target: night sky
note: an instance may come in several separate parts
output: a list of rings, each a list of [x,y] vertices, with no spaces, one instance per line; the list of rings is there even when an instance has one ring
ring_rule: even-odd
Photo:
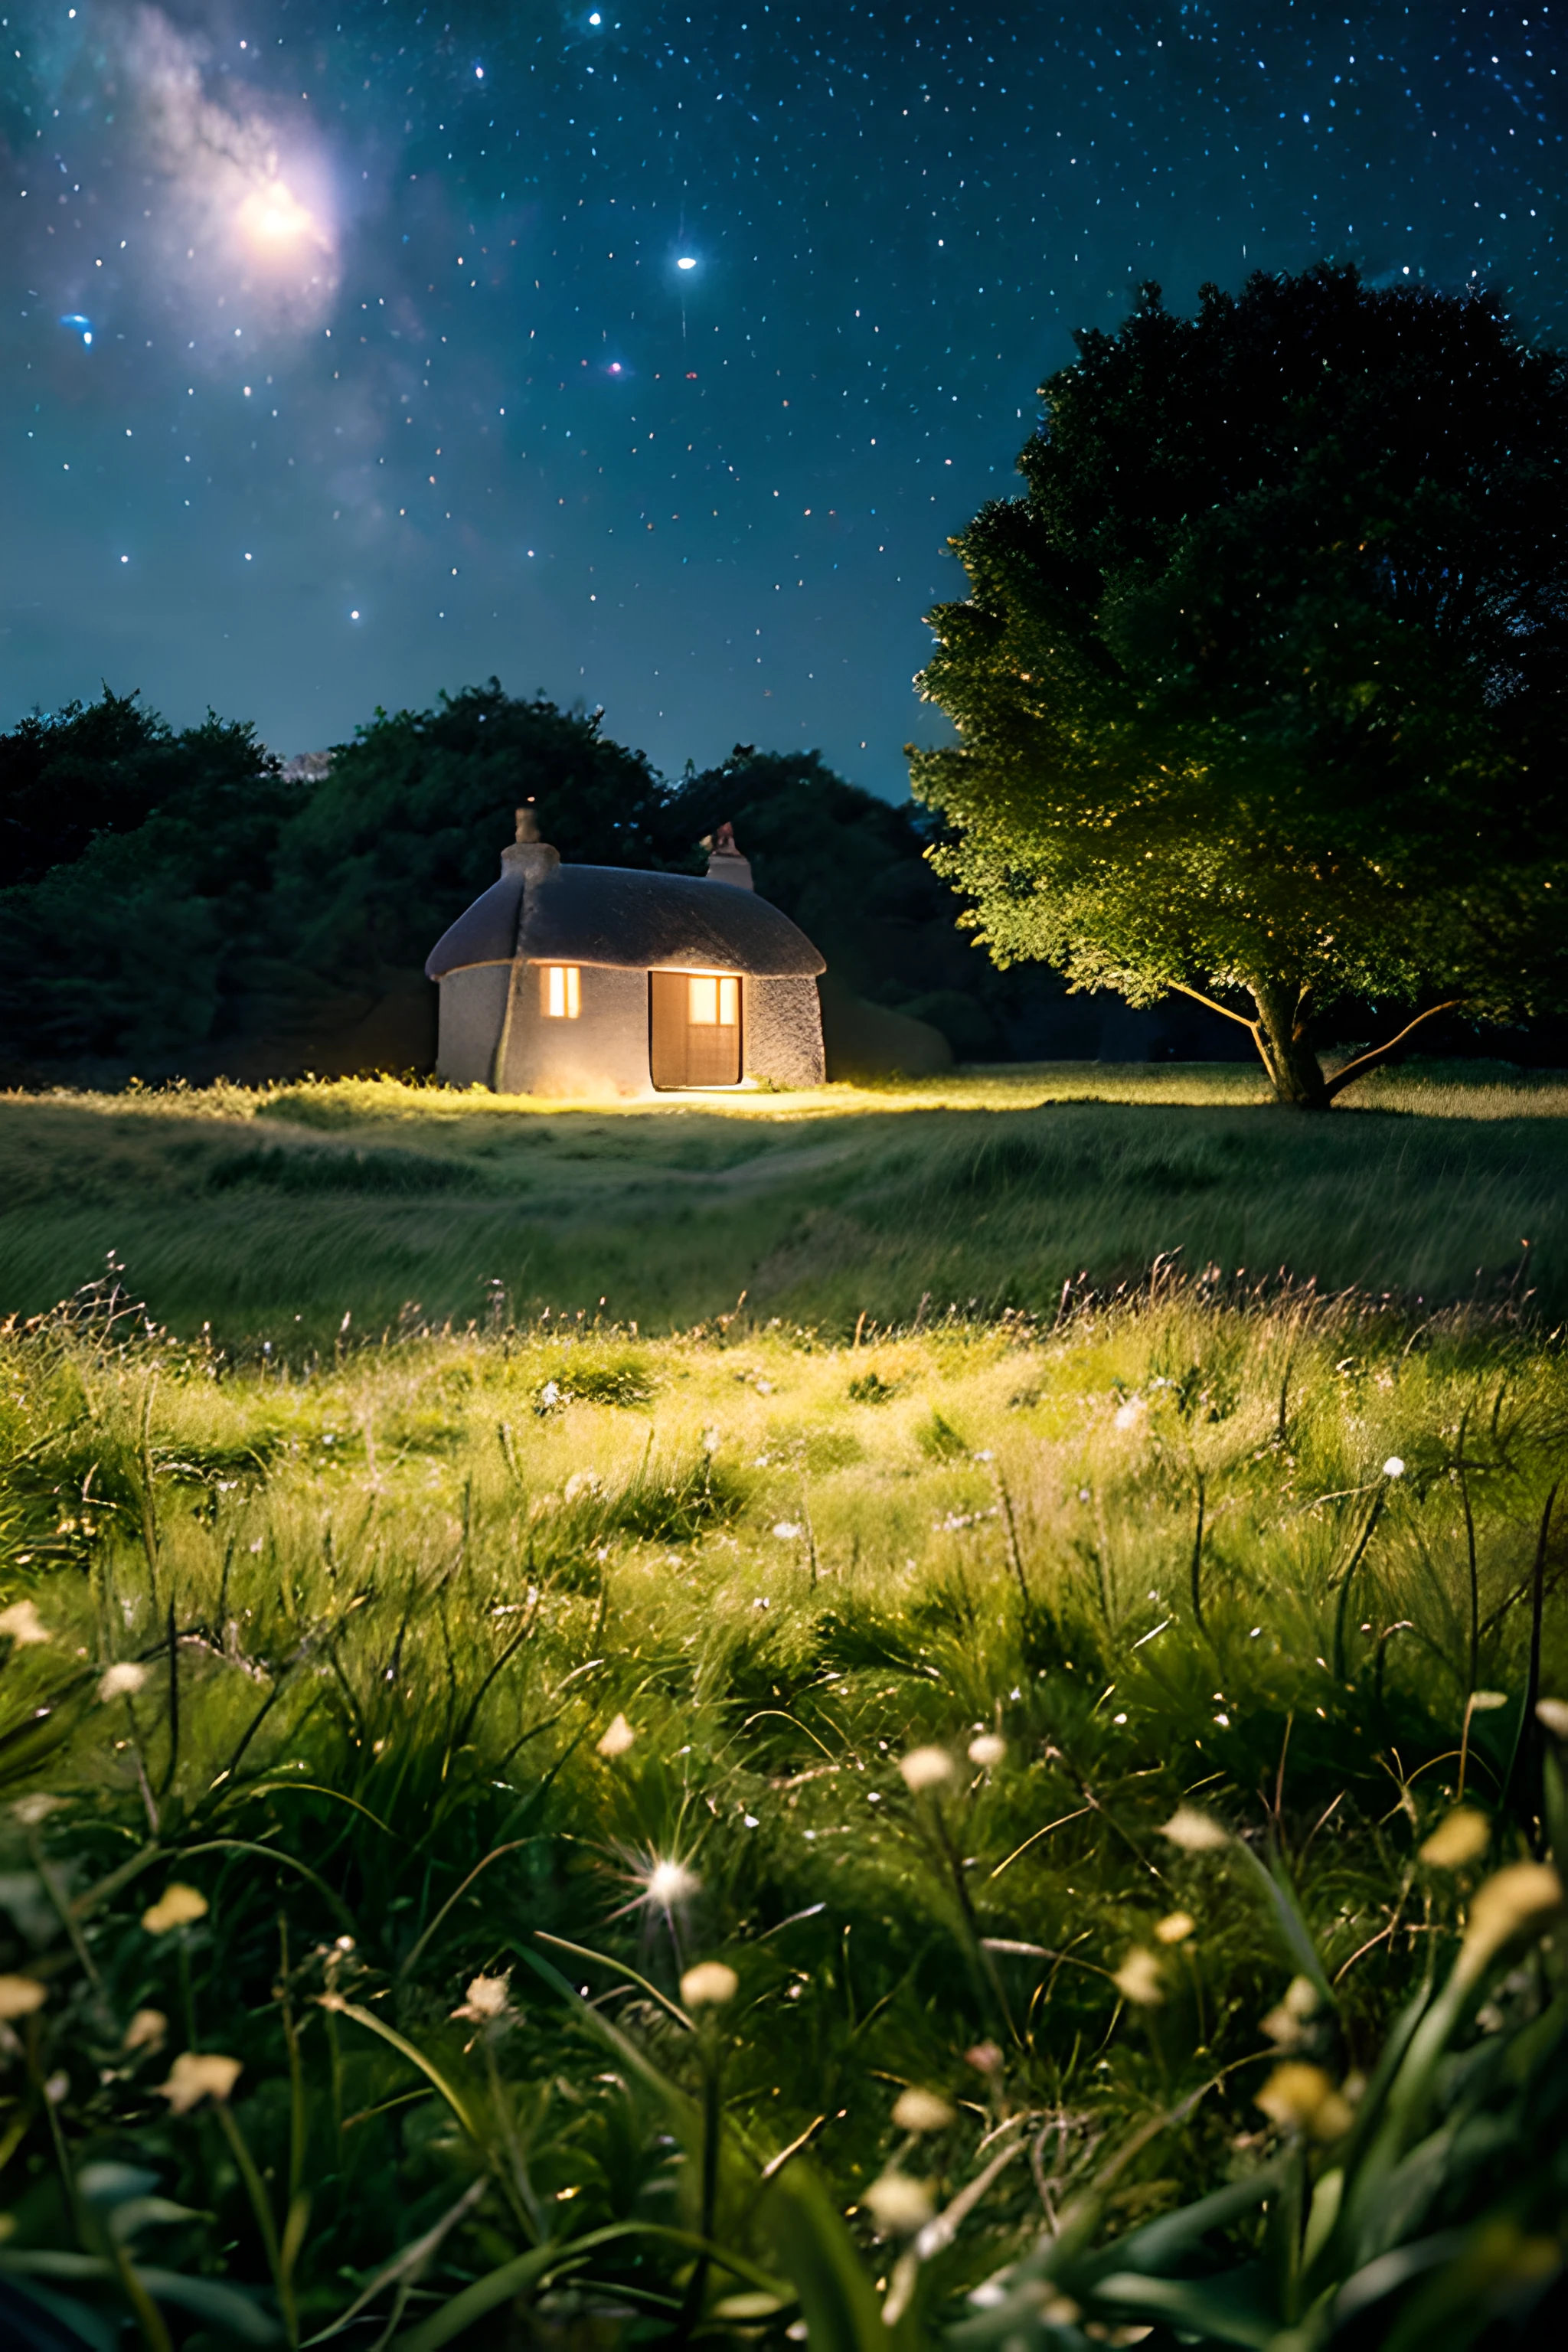
[[[1041,376],[1070,357],[1073,327],[1116,324],[1142,278],[1188,308],[1200,283],[1345,256],[1375,279],[1491,284],[1528,331],[1562,340],[1568,11],[1469,5],[955,6],[761,1],[320,6],[318,0],[0,1],[0,724],[110,683],[189,723],[210,703],[287,755],[344,739],[361,719],[497,673],[509,690],[604,706],[605,727],[670,771],[721,757],[734,741],[817,748],[844,774],[901,799],[904,740],[937,730],[910,687],[929,643],[921,615],[962,580],[944,542],[986,496],[1008,489]]]

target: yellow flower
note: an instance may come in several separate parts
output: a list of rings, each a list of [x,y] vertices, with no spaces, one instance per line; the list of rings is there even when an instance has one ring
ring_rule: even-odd
[[[242,2062],[225,2055],[185,2052],[174,2059],[168,2079],[156,2088],[168,2101],[173,2114],[184,2115],[209,2095],[220,2101],[228,2099],[242,2067]]]
[[[0,2021],[6,2022],[30,2014],[38,2009],[47,1998],[47,1988],[37,1979],[20,1975],[0,1974]]]
[[[1313,2137],[1326,2141],[1341,2137],[1353,2120],[1350,2105],[1321,2068],[1299,2062],[1287,2062],[1276,2066],[1255,2102],[1280,2128],[1309,2132]]]
[[[121,2046],[123,2053],[132,2054],[143,2050],[154,2051],[161,2047],[167,2034],[168,2021],[164,2013],[151,2008],[143,2008],[134,2013],[126,2031]]]
[[[1217,1851],[1231,1843],[1230,1833],[1211,1817],[1194,1807],[1183,1803],[1163,1826],[1161,1833],[1184,1852],[1192,1853]]]
[[[1321,2005],[1319,1993],[1309,1979],[1298,1975],[1291,1981],[1281,2002],[1262,2020],[1262,2029],[1281,2050],[1294,2049],[1308,2038],[1306,2025]]]
[[[1466,1935],[1455,1973],[1460,1984],[1473,1984],[1500,1948],[1524,1928],[1540,1924],[1563,1904],[1563,1889],[1557,1872],[1547,1864],[1521,1863],[1502,1869],[1482,1884],[1469,1907]]]
[[[1153,1933],[1162,1944],[1174,1945],[1184,1941],[1194,1932],[1195,1923],[1191,1915],[1183,1910],[1175,1910],[1156,1923]]]
[[[700,1962],[685,1971],[679,1981],[681,2002],[689,2010],[708,2006],[721,2007],[732,2000],[738,1989],[738,1977],[733,1969],[721,1961]]]
[[[1111,1979],[1124,1999],[1138,2006],[1152,2007],[1160,2005],[1164,1998],[1161,1979],[1160,1964],[1156,1955],[1143,1948],[1134,1948]]]
[[[901,2092],[892,2109],[892,2120],[899,2128],[912,2134],[942,2129],[955,2119],[955,2111],[944,2099],[924,2089],[910,2086]]]
[[[597,1743],[597,1752],[607,1759],[614,1759],[625,1754],[635,1743],[636,1734],[624,1713],[617,1713]]]
[[[51,1632],[40,1620],[34,1601],[25,1598],[15,1602],[0,1612],[0,1635],[8,1636],[17,1648],[48,1643],[53,1637]]]
[[[931,2220],[935,2206],[929,2185],[896,2171],[883,2174],[865,2189],[860,2200],[881,2231],[889,2234],[912,2235]]]
[[[1491,1837],[1491,1822],[1487,1815],[1475,1808],[1460,1807],[1450,1811],[1418,1848],[1418,1859],[1428,1865],[1453,1870],[1475,1860],[1486,1851]]]
[[[916,1793],[936,1787],[948,1780],[952,1772],[952,1759],[945,1750],[934,1746],[923,1746],[911,1750],[900,1760],[899,1769],[907,1787]]]
[[[198,1890],[175,1881],[170,1885],[161,1898],[142,1915],[141,1924],[148,1933],[159,1937],[176,1927],[192,1924],[207,1915],[209,1905]]]

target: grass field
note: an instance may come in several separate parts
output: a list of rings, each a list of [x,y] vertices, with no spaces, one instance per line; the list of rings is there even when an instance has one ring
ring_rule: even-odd
[[[482,1319],[500,1297],[512,1314],[598,1312],[649,1330],[687,1328],[736,1305],[847,1333],[861,1314],[886,1325],[948,1310],[1053,1312],[1066,1283],[1136,1283],[1163,1254],[1190,1271],[1360,1286],[1428,1304],[1532,1289],[1552,1314],[1568,1306],[1563,1206],[1568,1162],[1568,1086],[1475,1066],[1384,1075],[1351,1097],[1357,1107],[1315,1121],[1269,1105],[1247,1069],[1062,1066],[889,1086],[623,1110],[558,1108],[384,1082],[96,1097],[6,1097],[0,1111],[0,1307],[37,1313],[100,1271],[112,1248],[163,1321],[189,1336],[207,1322],[226,1343],[322,1344],[350,1314],[358,1330]]]
[[[4,1300],[40,1307],[119,1250],[151,1301],[108,1284],[0,1339],[0,2340],[58,2352],[327,2342],[420,2352],[811,2342],[818,2352],[1084,2352],[1104,2341],[1395,2352],[1547,2342],[1562,2320],[1568,2242],[1568,1966],[1552,1852],[1568,1844],[1568,1551],[1552,1503],[1568,1446],[1568,1371],[1527,1289],[1552,1294],[1563,1107],[1556,1089],[1400,1077],[1368,1113],[1303,1123],[1249,1102],[1235,1073],[963,1075],[947,1087],[614,1117],[384,1086],[5,1103]],[[1194,1277],[1149,1265],[1179,1244]]]

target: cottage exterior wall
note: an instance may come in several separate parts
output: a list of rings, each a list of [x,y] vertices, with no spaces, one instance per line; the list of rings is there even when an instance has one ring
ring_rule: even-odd
[[[467,967],[447,974],[439,984],[439,1016],[437,1076],[445,1083],[457,1087],[494,1086],[496,1052],[501,1032],[512,968],[510,963],[489,963]]]
[[[499,1091],[563,1098],[614,1093],[624,1097],[650,1095],[647,972],[580,965],[580,1010],[575,1019],[551,1018],[541,1011],[541,965],[519,960],[514,967],[506,1034],[496,1081]]]
[[[820,1007],[816,979],[808,977],[747,978],[742,984],[742,1053],[745,1074],[770,1079],[776,1085],[792,1089],[820,1086],[826,1076]]]

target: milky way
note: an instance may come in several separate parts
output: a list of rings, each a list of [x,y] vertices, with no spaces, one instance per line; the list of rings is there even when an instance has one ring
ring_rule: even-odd
[[[1200,283],[1350,257],[1373,279],[1493,286],[1529,332],[1563,339],[1563,191],[1568,47],[1548,8],[1182,5],[1074,9],[858,5],[598,7],[248,5],[10,4],[0,42],[0,433],[6,562],[0,596],[0,722],[111,683],[190,721],[210,703],[287,753],[342,740],[364,716],[483,677],[605,709],[606,728],[672,771],[749,742],[818,747],[845,774],[901,798],[903,742],[933,730],[910,684],[929,643],[921,614],[959,581],[945,541],[985,497],[1007,492],[1042,374],[1069,358],[1074,327],[1115,324],[1142,278],[1189,306]]]

